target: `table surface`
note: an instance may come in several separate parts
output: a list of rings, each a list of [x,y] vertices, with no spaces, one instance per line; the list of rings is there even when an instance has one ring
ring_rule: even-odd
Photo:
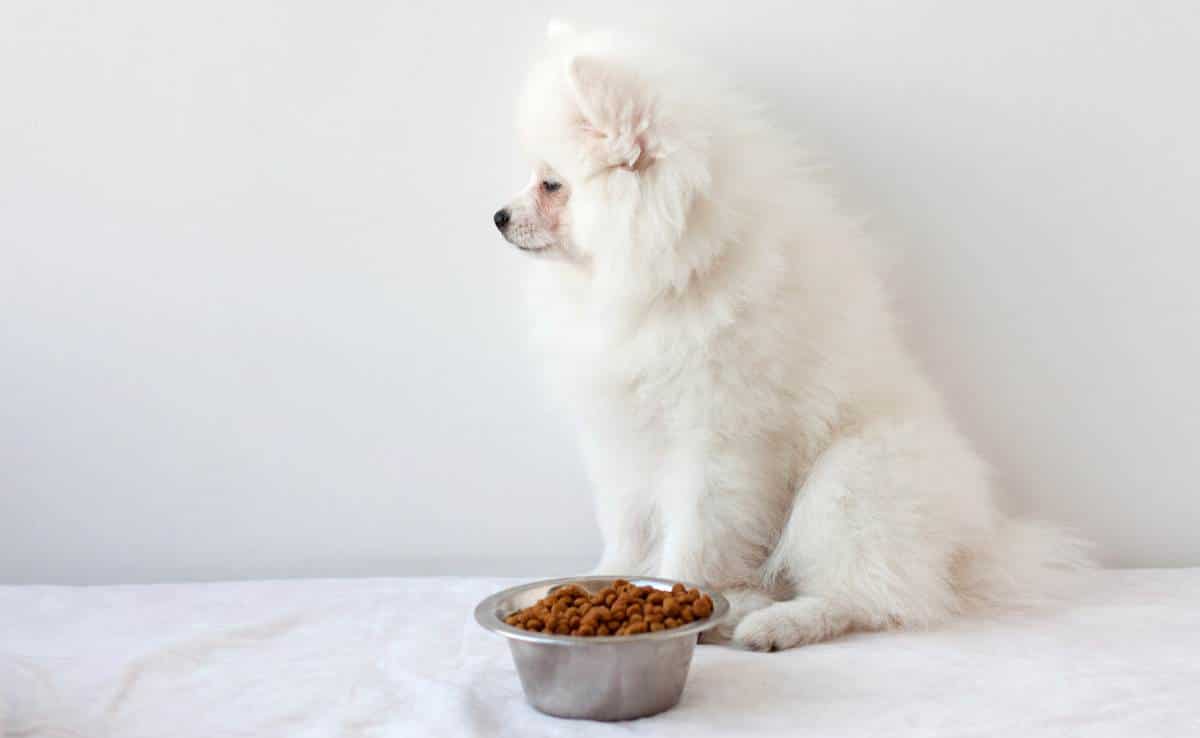
[[[0,734],[7,736],[83,736],[95,738],[266,736],[587,736],[654,735],[681,737],[752,735],[829,736],[1200,736],[1200,569],[1102,571],[1086,574],[1064,603],[1039,611],[960,620],[928,632],[862,634],[782,653],[759,654],[712,646],[699,647],[681,705],[654,718],[616,724],[560,720],[538,714],[525,704],[504,640],[475,625],[471,610],[481,598],[515,581],[497,578],[425,578],[269,581],[101,587],[0,587]]]

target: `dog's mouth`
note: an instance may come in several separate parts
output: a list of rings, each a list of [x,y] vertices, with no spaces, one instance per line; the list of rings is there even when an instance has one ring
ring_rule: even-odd
[[[542,254],[553,249],[555,244],[548,242],[543,242],[539,239],[532,242],[527,241],[515,237],[511,234],[506,232],[501,234],[506,241],[520,251],[533,255],[537,255]]]

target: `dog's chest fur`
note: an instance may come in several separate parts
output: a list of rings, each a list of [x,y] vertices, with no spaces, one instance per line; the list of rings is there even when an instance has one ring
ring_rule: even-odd
[[[807,433],[798,420],[818,414],[801,412],[806,400],[788,384],[796,369],[785,364],[785,352],[761,333],[763,318],[713,301],[661,303],[637,311],[592,304],[556,284],[535,298],[535,316],[551,379],[576,415],[587,445],[601,446],[602,464],[627,466],[633,490],[618,496],[598,478],[598,504],[626,506],[628,514],[649,520],[652,537],[661,530],[664,516],[672,514],[668,497],[683,495],[722,544],[704,568],[732,581],[747,577],[746,564],[765,557],[790,506],[792,494],[812,455]]]

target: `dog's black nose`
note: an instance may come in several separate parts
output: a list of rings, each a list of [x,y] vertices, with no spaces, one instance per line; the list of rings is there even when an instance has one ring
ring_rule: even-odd
[[[501,209],[496,212],[493,219],[496,227],[503,230],[510,220],[510,212],[506,209]]]

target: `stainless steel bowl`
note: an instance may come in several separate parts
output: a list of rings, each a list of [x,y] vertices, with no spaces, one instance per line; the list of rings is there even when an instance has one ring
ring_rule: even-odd
[[[698,635],[720,623],[729,612],[729,602],[718,593],[708,592],[715,606],[709,618],[673,629],[631,636],[585,637],[554,635],[525,631],[505,624],[503,617],[533,604],[558,586],[575,583],[594,593],[612,583],[613,576],[585,576],[539,581],[507,589],[485,599],[476,607],[475,618],[484,628],[506,636],[527,701],[541,712],[560,717],[613,721],[653,715],[673,707],[681,697]],[[632,584],[669,591],[674,582],[657,578],[626,577]]]

